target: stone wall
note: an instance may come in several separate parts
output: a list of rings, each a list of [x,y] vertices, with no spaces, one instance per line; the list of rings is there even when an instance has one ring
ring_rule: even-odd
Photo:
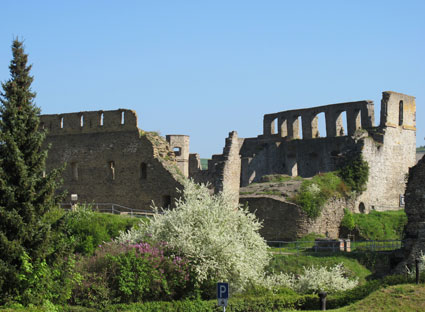
[[[180,182],[183,177],[178,168],[174,154],[165,140],[156,134],[142,131],[137,128],[137,117],[134,111],[122,109],[114,111],[83,112],[57,115],[40,115],[41,125],[48,133],[45,143],[51,145],[46,165],[48,169],[61,167],[66,164],[63,174],[63,184],[62,188],[68,192],[67,202],[70,194],[77,194],[80,202],[113,203],[137,209],[150,209],[152,201],[159,206],[171,206],[175,197],[179,196],[177,189],[182,187]]]
[[[367,191],[362,194],[354,208],[354,212],[367,212],[373,209],[377,210],[400,209],[400,195],[404,193],[406,175],[409,168],[415,164],[416,132],[416,106],[414,97],[386,90],[383,94],[381,105],[381,121],[378,127],[374,127],[374,105],[372,101],[362,101],[336,104],[297,110],[292,110],[264,115],[263,134],[255,138],[245,138],[241,147],[241,185],[245,186],[260,180],[262,176],[270,174],[287,174],[293,176],[311,177],[321,172],[327,172],[337,170],[340,156],[353,151],[358,151],[369,164],[370,174],[367,186]],[[320,114],[324,115],[326,127],[326,135],[320,135],[318,128],[318,118]],[[347,130],[343,126],[342,114],[346,115]]]
[[[190,169],[189,176],[194,179],[195,182],[204,184],[209,183],[216,193],[224,191],[233,194],[236,202],[238,200],[240,184],[241,168],[241,161],[239,153],[240,147],[240,141],[236,131],[231,131],[227,139],[223,150],[223,154],[213,155],[211,160],[208,163],[208,170],[200,170],[200,162],[199,155],[195,154],[190,154]]]
[[[310,219],[302,210],[300,207],[293,203],[284,200],[278,196],[259,196],[251,197],[248,195],[241,195],[240,200],[241,204],[248,204],[249,210],[257,216],[257,218],[263,222],[263,227],[259,232],[267,241],[291,240],[295,240],[304,236],[310,233],[322,234],[330,238],[339,238],[339,226],[344,214],[344,208],[352,208],[354,203],[341,198],[333,198],[329,200],[323,208],[321,215],[315,220]]]
[[[412,268],[414,267],[415,260],[423,251],[425,254],[425,158],[422,158],[417,164],[409,170],[409,175],[405,195],[405,210],[408,220],[404,233],[404,247],[402,250],[403,261],[398,265],[396,271],[401,272],[404,270],[406,265]]]
[[[190,142],[189,136],[185,135],[166,135],[166,140],[175,154],[175,158],[177,162],[178,167],[185,177],[189,177],[189,140]]]

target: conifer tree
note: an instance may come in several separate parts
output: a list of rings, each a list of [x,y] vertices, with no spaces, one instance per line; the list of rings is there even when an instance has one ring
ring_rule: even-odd
[[[0,303],[18,297],[29,285],[25,274],[44,261],[49,252],[49,243],[51,231],[49,224],[45,222],[45,215],[54,204],[57,199],[55,194],[56,182],[59,172],[54,170],[46,174],[44,170],[48,151],[43,148],[43,142],[46,135],[39,127],[40,123],[39,118],[40,109],[34,104],[35,92],[30,88],[34,78],[30,75],[31,65],[27,65],[27,55],[24,51],[23,43],[16,39],[12,45],[12,51],[13,57],[9,66],[11,78],[2,84],[3,92],[0,93],[0,236]]]

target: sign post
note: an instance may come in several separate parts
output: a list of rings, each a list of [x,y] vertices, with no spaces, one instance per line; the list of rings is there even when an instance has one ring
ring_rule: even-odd
[[[217,294],[218,304],[219,306],[223,306],[223,312],[225,312],[228,301],[229,287],[228,283],[217,283]]]

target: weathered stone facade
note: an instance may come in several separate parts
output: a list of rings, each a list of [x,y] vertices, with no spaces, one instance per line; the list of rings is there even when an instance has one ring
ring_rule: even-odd
[[[240,150],[242,164],[241,183],[242,187],[258,180],[263,176],[270,174],[287,174],[293,176],[310,177],[320,172],[329,172],[337,169],[337,160],[340,155],[355,150],[359,151],[370,166],[370,173],[366,191],[359,197],[354,212],[367,212],[373,209],[377,210],[400,209],[400,195],[404,194],[405,178],[409,168],[415,164],[416,134],[415,129],[415,113],[416,109],[414,97],[394,92],[383,92],[381,107],[381,121],[379,126],[374,127],[374,105],[372,101],[363,101],[337,104],[315,107],[307,109],[285,111],[264,116],[264,133],[256,138],[244,138]],[[318,130],[318,116],[320,113],[324,113],[327,136],[321,137]],[[346,112],[347,130],[343,128],[342,116]],[[300,135],[300,125],[302,125],[302,139]]]
[[[238,200],[240,184],[241,162],[239,153],[240,147],[240,141],[236,131],[231,131],[227,139],[223,150],[223,154],[217,155],[213,155],[211,160],[208,163],[208,170],[200,170],[200,159],[198,154],[191,154],[189,167],[192,168],[188,175],[196,181],[194,182],[208,184],[213,188],[216,193],[224,191],[232,194],[235,196],[235,200]]]
[[[404,270],[406,265],[413,269],[415,263],[415,259],[420,256],[421,252],[425,253],[425,158],[422,158],[417,164],[409,170],[409,175],[405,195],[405,210],[408,220],[404,233],[404,246],[402,250],[402,257],[404,260],[397,266],[396,271],[401,272]]]
[[[254,213],[259,219],[263,221],[263,227],[259,232],[266,240],[271,241],[293,240],[304,236],[311,233],[321,234],[330,238],[339,238],[339,226],[344,214],[344,208],[349,208],[355,204],[343,198],[332,198],[325,204],[320,215],[317,219],[310,219],[300,207],[295,204],[285,200],[281,197],[277,196],[258,196],[252,197],[248,195],[241,195],[240,200],[241,204],[247,204],[250,212]]]
[[[297,206],[284,200],[268,196],[258,197],[242,196],[241,203],[247,202],[260,219],[264,220],[264,234],[267,239],[284,239],[295,238],[311,232],[326,234],[330,237],[338,237],[337,229],[343,214],[343,208],[348,207],[355,212],[365,212],[400,208],[400,195],[404,193],[406,173],[415,163],[416,134],[415,97],[389,91],[382,94],[380,126],[374,126],[374,105],[372,101],[361,101],[279,112],[264,116],[263,134],[255,138],[239,138],[235,131],[230,132],[221,155],[213,155],[208,164],[208,170],[201,170],[199,154],[189,154],[189,137],[185,135],[167,135],[165,140],[160,136],[137,129],[137,114],[129,110],[85,112],[57,115],[41,115],[41,124],[48,132],[46,143],[51,145],[46,169],[62,166],[66,162],[63,187],[71,194],[78,194],[81,202],[109,202],[140,209],[149,209],[152,201],[163,207],[171,206],[181,187],[181,180],[188,176],[199,183],[209,183],[214,192],[224,191],[238,195],[240,187],[259,181],[263,176],[273,174],[286,174],[292,176],[311,177],[318,173],[336,170],[341,155],[357,150],[369,164],[370,172],[366,190],[353,202],[346,203],[341,200],[333,199],[326,206],[317,221],[309,220]],[[325,117],[326,135],[320,136],[318,125],[318,115]],[[346,117],[346,129],[344,129],[344,113]]]
[[[137,127],[137,117],[134,111],[122,109],[114,111],[100,111],[41,116],[41,126],[49,131],[45,144],[51,145],[47,162],[47,168],[58,168],[66,164],[63,174],[63,189],[70,194],[77,194],[80,202],[113,203],[137,209],[150,209],[152,202],[159,206],[167,206],[172,205],[174,199],[178,196],[177,190],[182,187],[180,182],[183,177],[177,167],[176,157],[165,140],[156,134],[141,131]]]

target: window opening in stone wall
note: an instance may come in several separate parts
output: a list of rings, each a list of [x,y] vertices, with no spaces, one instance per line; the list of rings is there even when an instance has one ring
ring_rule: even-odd
[[[123,112],[121,112],[121,125],[124,125],[125,121],[125,113]]]
[[[64,123],[64,119],[62,116],[60,119],[60,128],[63,129]]]
[[[363,214],[364,214],[366,209],[365,210],[365,206],[363,202],[362,201],[359,205],[359,212]]]
[[[72,162],[71,164],[72,176],[73,181],[78,181],[78,164],[76,162]]]
[[[278,132],[278,118],[276,118],[272,121],[271,128],[271,134],[277,134]]]
[[[326,123],[325,114],[326,113],[322,112],[316,115],[317,119],[317,132],[315,133],[313,133],[313,138],[318,137],[327,137],[326,127]]]
[[[399,103],[399,126],[403,125],[403,114],[404,110],[403,107],[404,105],[402,99]]]
[[[82,128],[84,125],[84,116],[82,115],[80,115],[80,127]]]
[[[171,197],[170,195],[166,195],[164,196],[163,197],[163,208],[169,208],[171,205]]]
[[[298,133],[296,129],[294,129],[294,137],[297,138],[303,139],[303,135],[302,122],[302,117],[300,116],[297,117],[298,123]]]
[[[140,168],[140,178],[143,180],[147,179],[147,167],[146,163],[141,163]]]
[[[173,151],[176,157],[181,156],[181,147],[173,147]]]
[[[342,136],[346,135],[347,123],[346,112],[344,111],[341,111],[337,112],[335,122],[337,123],[335,124],[336,130],[336,136]]]
[[[110,175],[112,180],[115,180],[115,163],[114,161],[110,161],[109,164]]]
[[[342,123],[343,127],[340,131],[340,136],[348,135],[347,134],[347,128],[348,130],[347,123],[347,115],[346,111],[344,111],[341,113],[342,119]]]
[[[104,113],[102,113],[100,114],[100,118],[99,122],[100,126],[103,126],[104,124]]]

